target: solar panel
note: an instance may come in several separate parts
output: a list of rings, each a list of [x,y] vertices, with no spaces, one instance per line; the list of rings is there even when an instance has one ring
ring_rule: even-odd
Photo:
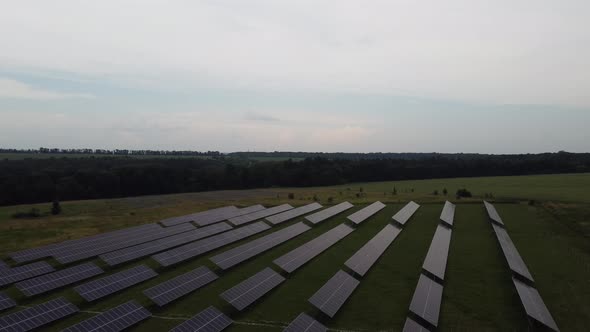
[[[519,253],[505,229],[495,224],[492,224],[494,230],[502,250],[510,268],[514,272],[531,281],[531,282],[535,282],[522,258]]]
[[[429,249],[422,267],[425,270],[431,273],[441,280],[444,280],[445,272],[452,232],[450,228],[442,225],[438,225]]]
[[[50,265],[46,262],[42,261],[40,262],[36,262],[21,266],[14,267],[7,269],[3,269],[0,273],[0,286],[6,285],[40,275],[51,272],[56,270]]]
[[[266,267],[265,269],[222,293],[220,296],[235,308],[240,311],[244,309],[283,282],[286,279],[271,269]]]
[[[361,276],[364,276],[366,273],[401,232],[401,229],[391,224],[387,224],[384,228],[351,257],[345,262],[345,265]]]
[[[198,218],[194,221],[200,226],[204,226],[219,222],[235,217],[266,209],[263,205],[254,205],[234,211],[231,211],[227,213],[219,214],[215,215],[205,216],[201,218]]]
[[[410,318],[407,318],[404,325],[402,332],[429,332],[429,330],[425,328]]]
[[[484,201],[484,205],[488,214],[489,218],[494,221],[502,225],[504,225],[504,224],[501,218],[496,210],[494,206],[486,201]]]
[[[61,263],[65,264],[93,257],[105,253],[143,243],[177,234],[183,233],[188,231],[195,230],[194,226],[190,224],[184,224],[176,226],[151,230],[133,236],[118,240],[102,242],[92,246],[84,246],[77,249],[53,255],[53,257]]]
[[[301,313],[297,318],[290,323],[282,332],[326,332],[327,328],[323,325],[305,313]]]
[[[142,292],[159,306],[163,306],[218,279],[218,276],[205,266],[201,266],[191,271],[159,284]]]
[[[438,322],[443,290],[443,286],[426,276],[421,274],[410,305],[410,310],[415,314],[434,326],[438,326]]]
[[[212,305],[170,331],[171,332],[193,332],[197,331],[202,332],[218,332],[223,330],[232,324],[232,320],[214,307]]]
[[[169,266],[186,260],[211,251],[264,231],[270,229],[270,226],[261,221],[223,233],[201,240],[194,242],[151,256],[155,260],[162,266]]]
[[[322,205],[316,202],[310,204],[292,209],[279,214],[273,215],[266,218],[266,220],[270,222],[275,225],[295,218],[308,213],[316,210],[322,208]]]
[[[113,266],[130,261],[152,254],[194,241],[216,234],[232,229],[232,227],[226,223],[218,223],[191,231],[175,235],[161,239],[122,249],[101,255],[100,258],[109,265]]]
[[[261,253],[287,241],[297,236],[310,229],[310,227],[301,222],[298,223],[285,228],[234,248],[212,257],[209,259],[223,270],[227,269]]]
[[[213,215],[217,215],[229,212],[238,211],[239,209],[234,206],[226,206],[222,207],[186,215],[174,217],[166,219],[160,221],[160,223],[167,227],[190,222],[196,219],[199,219],[204,217]]]
[[[287,272],[291,273],[327,249],[352,232],[352,228],[344,224],[335,227],[314,239],[306,243],[284,255],[274,260],[273,262]]]
[[[455,208],[456,206],[448,201],[446,201],[440,216],[440,220],[446,223],[451,226],[453,225],[454,220]]]
[[[0,260],[0,271],[4,269],[10,268],[4,261]]]
[[[348,202],[344,202],[339,204],[307,216],[304,218],[306,219],[314,224],[316,224],[334,216],[348,209],[353,207],[353,204]]]
[[[77,293],[87,301],[93,301],[127,288],[157,276],[157,273],[145,265],[141,265],[119,272],[118,272],[102,278],[91,281],[76,287],[74,289]]]
[[[285,204],[258,211],[244,215],[235,217],[228,219],[228,221],[235,225],[240,225],[266,217],[292,209],[293,207],[288,204]]]
[[[420,206],[416,203],[412,201],[407,204],[392,217],[392,219],[399,223],[399,224],[404,225],[413,215]]]
[[[122,331],[150,317],[151,313],[146,309],[134,301],[130,301],[81,322],[63,330],[62,332],[111,332]]]
[[[0,317],[0,331],[12,332],[21,331],[29,331],[60,319],[80,311],[77,307],[69,302],[65,298],[61,297],[56,299],[36,305],[32,307]]]
[[[347,217],[350,220],[354,223],[358,225],[359,224],[370,217],[378,212],[386,206],[386,205],[378,201],[358,211]]]
[[[342,270],[340,270],[317,291],[308,301],[330,317],[333,317],[359,284],[359,281]]]
[[[512,279],[522,303],[528,316],[555,331],[559,331],[558,327],[541,297],[538,291],[534,288],[514,278]]]
[[[16,302],[11,298],[9,296],[2,292],[0,292],[0,311],[3,310],[16,306]]]
[[[103,273],[104,271],[93,263],[86,263],[68,268],[19,282],[14,285],[24,294],[29,297],[72,284],[92,277]]]

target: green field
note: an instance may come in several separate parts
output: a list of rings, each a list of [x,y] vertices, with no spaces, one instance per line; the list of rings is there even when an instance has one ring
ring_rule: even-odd
[[[64,295],[85,311],[50,326],[48,330],[59,330],[114,306],[133,299],[148,307],[155,316],[134,327],[133,331],[157,331],[169,329],[212,304],[231,316],[236,322],[228,331],[279,331],[301,312],[315,313],[307,299],[341,268],[346,260],[388,223],[392,215],[411,198],[423,204],[399,236],[361,281],[360,285],[334,318],[323,322],[331,329],[356,331],[401,330],[444,200],[453,196],[432,195],[432,190],[446,188],[451,193],[464,186],[477,196],[457,201],[455,223],[450,250],[439,326],[441,331],[530,331],[530,327],[511,280],[510,273],[479,197],[491,192],[511,237],[535,279],[537,288],[562,331],[586,331],[590,320],[590,193],[590,174],[537,176],[455,179],[353,184],[333,187],[253,190],[154,196],[108,200],[63,202],[63,215],[26,220],[11,219],[13,212],[29,210],[33,205],[0,208],[0,254],[16,250],[139,224],[228,204],[248,205],[255,203],[274,205],[285,202],[297,205],[308,203],[315,194],[324,205],[331,196],[333,203],[348,200],[355,204],[354,208],[316,226],[302,235],[223,273],[217,281],[159,310],[140,291],[202,265],[214,267],[208,258],[229,248],[251,241],[253,237],[171,268],[160,268],[153,260],[145,259],[108,271],[113,272],[144,263],[158,270],[158,277],[91,305],[86,304],[69,288],[28,300],[13,287],[6,288],[7,293],[15,297],[20,305],[26,306]],[[236,313],[218,297],[220,293],[266,267],[274,267],[272,260],[344,222],[346,216],[375,200],[386,202],[387,207],[361,225],[347,237],[295,272],[281,285],[242,313]],[[258,237],[295,223],[298,219],[267,231]],[[49,209],[49,204],[34,205],[45,211]],[[288,200],[287,193],[295,193],[295,199]],[[396,196],[391,193],[393,186],[398,190]]]

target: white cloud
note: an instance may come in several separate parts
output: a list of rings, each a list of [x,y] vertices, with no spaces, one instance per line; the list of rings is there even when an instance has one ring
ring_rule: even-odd
[[[28,99],[37,100],[55,100],[75,98],[93,98],[95,97],[89,94],[68,93],[53,91],[35,87],[12,79],[0,78],[0,98]]]

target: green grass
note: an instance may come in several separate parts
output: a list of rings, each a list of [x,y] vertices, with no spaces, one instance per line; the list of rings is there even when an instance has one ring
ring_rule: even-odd
[[[244,206],[259,202],[270,205],[288,202],[295,204],[309,203],[308,197],[319,194],[323,200],[335,191],[335,201],[350,199],[357,204],[354,208],[263,254],[220,274],[220,278],[206,287],[160,309],[153,305],[140,291],[202,265],[214,267],[208,258],[216,254],[299,221],[295,220],[248,239],[170,268],[160,268],[150,259],[144,259],[107,272],[111,273],[143,263],[158,269],[158,277],[92,304],[86,304],[69,288],[26,300],[13,286],[5,290],[23,305],[39,303],[62,295],[79,305],[83,311],[99,312],[133,299],[148,307],[155,316],[134,327],[133,331],[157,331],[170,329],[211,304],[231,315],[236,322],[228,331],[279,331],[301,312],[315,313],[307,299],[341,268],[348,258],[385,226],[396,211],[411,197],[424,203],[398,237],[361,281],[360,285],[334,318],[323,322],[330,328],[357,331],[401,331],[419,274],[442,208],[441,198],[422,193],[427,188],[444,183],[450,188],[449,180],[396,182],[399,193],[405,186],[416,188],[414,192],[384,196],[379,190],[391,184],[387,183],[363,184],[366,196],[357,198],[345,190],[359,185],[301,189],[278,189],[156,196],[111,200],[63,202],[64,214],[32,220],[14,220],[9,217],[13,211],[31,207],[25,206],[0,208],[0,251],[6,253],[13,250],[157,220],[170,216],[184,214],[230,203]],[[590,176],[585,174],[532,177],[494,178],[483,179],[466,187],[475,192],[484,187],[483,183],[495,183],[496,196],[505,202],[496,204],[511,237],[535,279],[536,286],[562,331],[585,331],[590,322],[590,242],[587,237],[590,206],[581,194],[573,203],[563,199],[547,201],[543,197],[554,197],[541,191],[556,187],[561,181],[572,183],[570,176],[578,179],[560,197],[579,192]],[[529,331],[530,327],[511,280],[509,270],[480,200],[459,200],[448,261],[440,320],[440,331]],[[234,312],[231,307],[219,298],[219,294],[268,266],[274,267],[272,260],[346,221],[345,217],[376,198],[389,203],[386,208],[362,224],[351,234],[288,277],[287,281],[242,313]],[[56,331],[92,316],[88,313],[79,313],[47,328]],[[526,184],[535,182],[539,191],[528,197]],[[292,190],[296,192],[296,200],[291,201],[282,196]],[[516,185],[502,187],[511,178]],[[530,199],[538,201],[532,206],[527,204]],[[42,209],[49,210],[49,204],[44,204]],[[465,179],[451,179],[458,183]]]

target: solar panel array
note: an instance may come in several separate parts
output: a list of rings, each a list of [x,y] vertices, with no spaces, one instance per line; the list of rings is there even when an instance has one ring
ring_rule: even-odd
[[[413,215],[420,206],[416,203],[412,201],[407,204],[392,217],[392,219],[399,223],[399,224],[404,225]]]
[[[316,202],[310,204],[296,208],[274,215],[268,217],[265,219],[275,225],[295,218],[305,214],[309,213],[318,209],[322,208],[322,205]]]
[[[218,279],[218,276],[207,267],[201,266],[191,271],[159,284],[142,292],[159,306],[163,306]]]
[[[401,232],[401,229],[391,224],[388,224],[368,242],[350,258],[345,263],[345,265],[358,274],[364,276],[366,273]]]
[[[93,301],[114,293],[137,284],[157,276],[157,273],[145,265],[140,265],[135,267],[109,275],[105,277],[88,282],[74,288],[77,293],[87,301]]]
[[[64,269],[51,273],[43,275],[16,283],[16,287],[24,294],[29,297],[43,293],[75,283],[103,273],[104,271],[93,263],[85,263],[79,265]]]
[[[486,201],[484,201],[484,205],[488,214],[489,218],[494,221],[502,225],[504,225],[503,221],[502,220],[497,211],[493,205]]]
[[[442,300],[443,286],[426,276],[421,274],[410,305],[410,310],[415,314],[434,326],[438,326],[438,322],[441,304]]]
[[[153,229],[162,229],[161,225],[155,224],[147,224],[99,234],[95,235],[48,245],[24,250],[8,254],[12,259],[19,263],[45,258],[61,252],[68,252],[74,250],[79,247],[83,247],[96,244],[96,243],[104,241],[110,241],[132,237],[136,234]]]
[[[327,328],[323,325],[305,313],[301,313],[297,318],[290,323],[282,332],[326,332]]]
[[[425,270],[431,273],[442,281],[444,278],[452,232],[451,228],[439,224],[435,232],[434,236],[422,267]]]
[[[492,224],[493,228],[502,250],[510,268],[514,272],[527,279],[534,283],[533,278],[518,251],[514,245],[510,237],[505,229],[493,223]]]
[[[101,259],[109,265],[113,266],[130,261],[178,246],[232,229],[232,227],[226,223],[218,223],[212,225],[164,238],[130,247],[107,253],[100,256]]]
[[[280,267],[286,272],[291,273],[342,239],[353,231],[353,229],[345,224],[341,224],[335,227],[314,239],[289,252],[273,261],[276,265]]]
[[[212,209],[196,213],[165,219],[160,221],[160,223],[167,227],[178,225],[184,223],[188,223],[194,220],[210,216],[222,214],[230,212],[234,212],[240,210],[236,207],[232,206],[219,207],[221,208]]]
[[[304,218],[306,219],[314,224],[316,224],[334,216],[344,211],[353,207],[353,204],[348,202],[344,202],[339,204],[307,216]]]
[[[228,219],[228,221],[234,225],[240,225],[254,221],[263,218],[292,209],[293,207],[288,204],[281,205],[266,209],[243,215]]]
[[[223,233],[201,240],[184,245],[152,256],[151,257],[163,266],[169,266],[186,260],[211,251],[264,231],[270,229],[270,226],[261,221]]]
[[[378,201],[358,211],[347,217],[347,219],[351,220],[354,223],[358,225],[359,224],[370,217],[384,208],[385,208],[385,204],[384,204],[379,201]]]
[[[69,302],[65,298],[61,297],[56,299],[45,302],[23,310],[19,311],[0,317],[0,331],[10,332],[23,331],[29,331],[60,319],[80,311],[77,307]]]
[[[193,332],[197,331],[202,332],[218,332],[223,330],[232,324],[232,320],[220,311],[214,307],[212,305],[170,331],[171,332]]]
[[[11,268],[2,260],[0,260],[0,271],[4,269]]]
[[[222,293],[220,296],[235,308],[240,311],[244,309],[283,282],[286,279],[271,269],[266,267],[265,269]]]
[[[21,266],[14,267],[6,269],[0,270],[0,286],[6,285],[40,275],[51,272],[56,271],[49,263],[42,261],[40,262],[36,262]]]
[[[448,201],[446,201],[440,216],[440,220],[451,226],[453,225],[454,220],[455,208],[456,206]]]
[[[11,298],[9,296],[2,292],[0,292],[0,311],[3,310],[16,306],[16,302]]]
[[[113,332],[122,331],[150,317],[151,313],[146,309],[134,301],[130,301],[95,316],[63,330],[62,332]]]
[[[410,318],[407,318],[404,325],[402,332],[429,332],[429,330],[425,328],[415,321]]]
[[[301,222],[300,222],[290,226],[234,248],[212,257],[209,259],[220,268],[225,270],[276,246],[289,240],[297,236],[310,229],[310,227]]]
[[[514,278],[512,279],[522,303],[528,316],[548,327],[555,331],[559,331],[558,327],[542,299],[538,291],[534,288]]]
[[[359,284],[359,281],[342,270],[340,270],[317,291],[309,300],[309,302],[330,317],[333,317]]]
[[[243,215],[248,214],[265,209],[265,207],[261,205],[253,205],[248,207],[225,213],[201,217],[196,219],[195,222],[200,226],[204,226],[219,222],[235,217]]]
[[[120,239],[116,239],[112,241],[103,241],[90,245],[84,245],[74,249],[54,254],[53,257],[61,263],[65,264],[97,256],[104,253],[159,239],[196,229],[192,224],[183,224],[177,226],[165,228],[160,228],[149,230],[126,237]]]

